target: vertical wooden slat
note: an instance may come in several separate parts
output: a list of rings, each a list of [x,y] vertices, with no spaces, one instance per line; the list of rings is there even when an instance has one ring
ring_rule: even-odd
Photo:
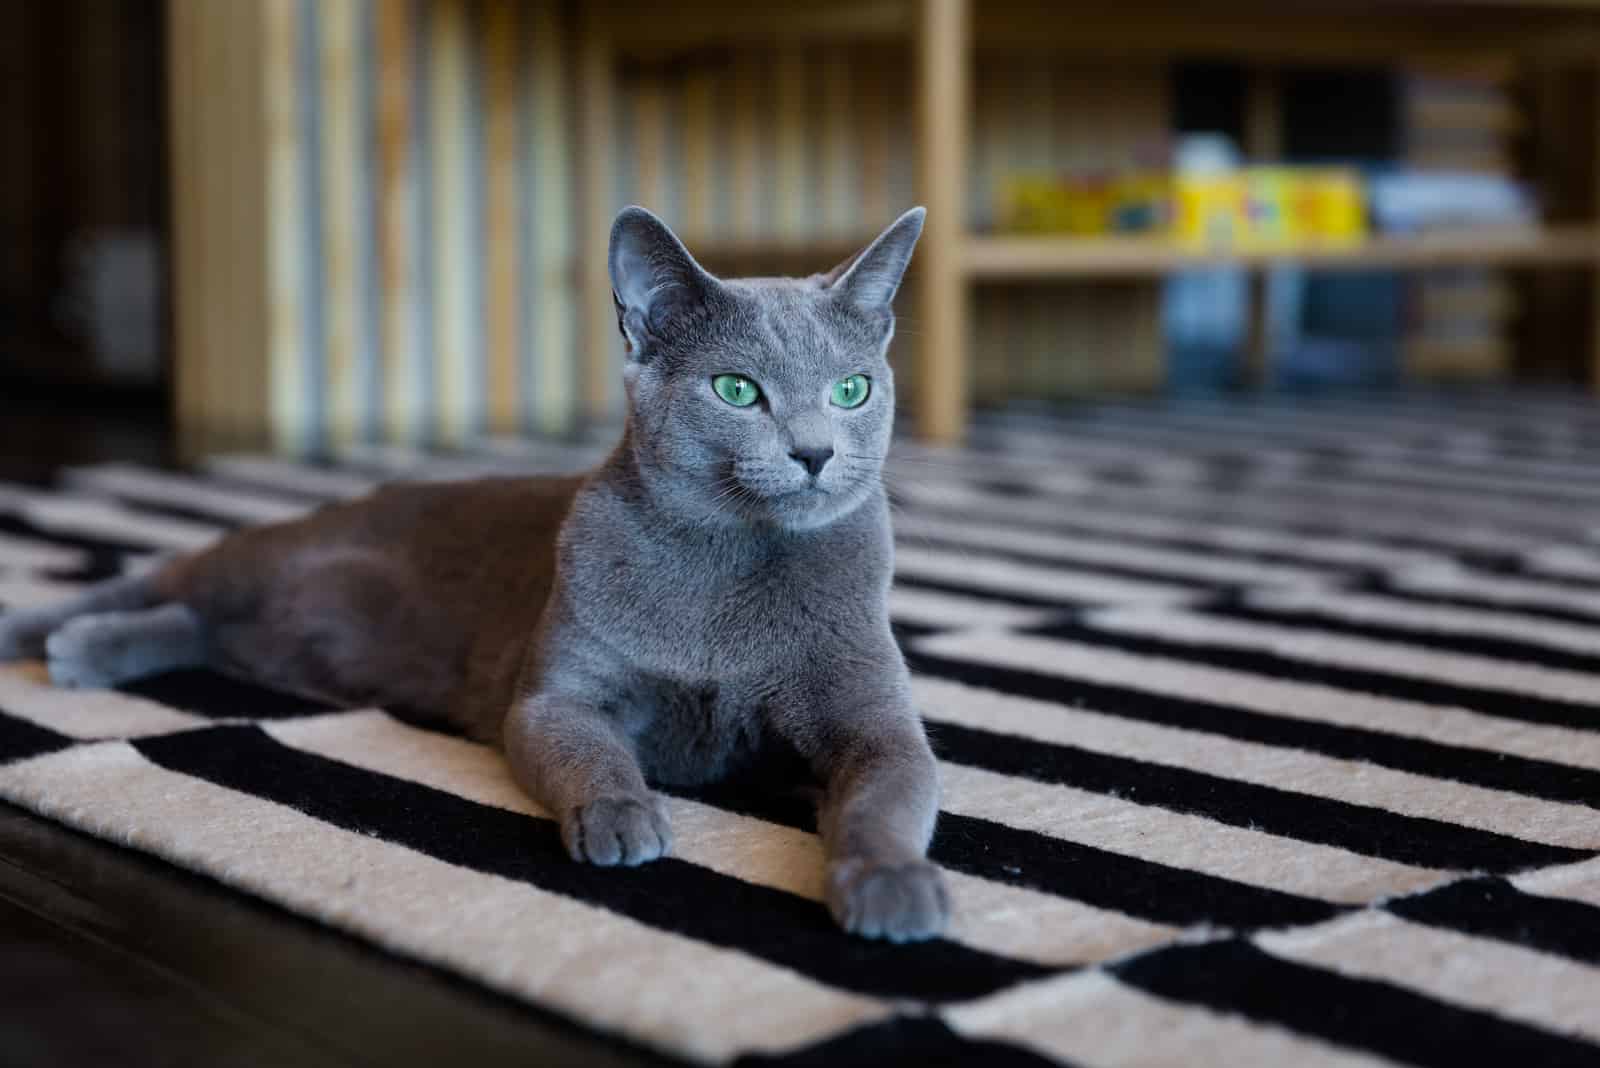
[[[467,12],[464,0],[431,0],[428,10],[431,56],[429,95],[431,128],[427,133],[432,151],[432,202],[430,206],[434,244],[434,280],[435,352],[424,355],[432,359],[438,399],[436,431],[443,441],[453,443],[463,440],[469,431],[472,386],[473,296],[471,286],[471,197],[476,194],[469,184],[470,159],[468,79],[471,75]]]
[[[667,190],[666,159],[665,101],[662,83],[654,77],[646,77],[637,84],[632,95],[633,111],[633,127],[631,133],[634,146],[636,170],[634,196],[639,203],[660,214],[669,214]],[[669,224],[677,222],[669,219]]]
[[[415,223],[417,190],[416,153],[412,78],[416,28],[413,24],[411,0],[377,0],[377,190],[380,206],[378,245],[381,282],[383,414],[384,435],[391,441],[409,440],[417,434],[421,411],[418,390],[419,374],[414,308],[420,299],[417,276]]]
[[[860,182],[850,136],[857,96],[854,91],[851,55],[842,45],[835,45],[824,52],[821,67],[822,128],[820,132],[821,144],[822,228],[831,235],[854,235],[863,227],[858,213]]]
[[[967,0],[921,0],[917,32],[918,72],[919,186],[929,212],[919,252],[921,321],[917,399],[917,428],[924,438],[938,442],[956,442],[964,433],[967,402],[968,290],[963,266],[966,150],[969,114],[970,12]]]
[[[749,51],[742,51],[735,57],[730,92],[730,117],[731,194],[733,230],[737,238],[747,239],[755,236],[761,228],[759,201],[757,195],[760,146],[757,95],[760,82],[760,72],[754,56]]]
[[[323,114],[321,134],[323,249],[326,285],[326,380],[316,386],[327,391],[330,436],[336,444],[352,440],[361,421],[358,364],[368,345],[358,292],[360,208],[360,110],[358,58],[361,7],[357,0],[323,0],[316,9],[324,27],[320,40],[320,97]]]
[[[556,5],[548,1],[533,6],[529,69],[529,125],[524,134],[524,151],[533,157],[527,167],[534,183],[530,257],[526,271],[536,328],[528,331],[528,366],[537,366],[537,373],[528,376],[536,392],[533,402],[536,428],[551,432],[570,429],[578,400],[573,332],[575,296],[572,281],[573,190],[569,149],[571,126],[567,112],[569,93],[567,58],[569,52]]]
[[[616,327],[606,257],[613,206],[611,193],[614,101],[613,96],[613,59],[607,24],[588,7],[583,8],[580,28],[577,95],[580,111],[581,188],[583,224],[579,237],[584,339],[583,397],[585,417],[602,423],[610,420],[615,410]]]
[[[521,6],[513,0],[492,0],[487,10],[485,28],[487,177],[488,331],[488,417],[491,430],[506,433],[519,427],[521,391],[519,384],[519,296],[527,290],[519,253],[518,118],[521,101],[518,80],[522,34]]]
[[[304,448],[310,439],[307,363],[304,341],[306,267],[310,252],[305,228],[300,224],[307,212],[301,131],[297,57],[300,49],[297,0],[269,0],[261,7],[265,22],[263,54],[267,100],[267,238],[270,242],[270,321],[269,340],[271,425],[273,440],[279,449],[292,451]]]
[[[683,133],[682,142],[684,209],[682,221],[686,242],[704,241],[712,237],[713,171],[713,124],[716,120],[714,109],[714,84],[711,74],[703,68],[690,73],[686,78],[683,93]]]
[[[797,240],[805,239],[807,223],[806,196],[808,190],[806,105],[807,97],[805,56],[796,46],[781,45],[774,66],[776,100],[773,119],[776,140],[774,159],[775,163],[776,227],[779,236]]]
[[[854,106],[860,164],[861,229],[868,230],[883,226],[892,216],[890,203],[888,150],[890,134],[890,115],[886,73],[873,55],[860,64],[856,76],[857,94]]]

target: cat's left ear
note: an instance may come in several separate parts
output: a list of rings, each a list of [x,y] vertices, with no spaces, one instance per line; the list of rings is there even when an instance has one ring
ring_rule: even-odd
[[[920,206],[909,209],[863,250],[818,279],[820,285],[866,312],[887,314],[904,275],[923,227],[926,210]]]
[[[657,217],[642,207],[631,206],[618,213],[611,230],[608,263],[619,327],[627,343],[629,359],[647,360],[652,342],[660,339],[676,320],[689,316],[701,309],[719,283],[696,262],[676,235]]]

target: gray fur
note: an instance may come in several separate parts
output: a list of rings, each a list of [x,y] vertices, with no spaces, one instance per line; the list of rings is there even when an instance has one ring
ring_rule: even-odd
[[[558,816],[571,856],[599,865],[645,863],[672,848],[665,809],[647,784],[692,785],[765,768],[769,757],[795,757],[823,787],[819,823],[828,858],[827,900],[840,925],[862,935],[907,941],[942,932],[950,909],[939,871],[924,858],[937,810],[937,768],[910,698],[908,673],[888,625],[893,540],[880,471],[891,437],[895,387],[885,353],[893,328],[891,302],[922,226],[922,209],[907,212],[864,251],[828,274],[805,279],[717,280],[701,269],[672,233],[644,209],[628,208],[614,222],[609,264],[628,356],[624,372],[629,417],[622,441],[602,467],[583,479],[501,479],[445,485],[396,485],[297,522],[237,532],[211,549],[173,561],[112,605],[88,600],[47,620],[0,618],[0,648],[34,656],[42,624],[55,631],[48,650],[69,681],[117,681],[135,667],[172,663],[201,650],[209,663],[267,684],[346,704],[380,704],[451,722],[503,747],[519,784]],[[712,392],[712,377],[738,373],[760,386],[762,402],[735,409]],[[872,379],[867,403],[851,411],[829,405],[831,384],[856,372]],[[66,622],[82,612],[137,612],[154,604],[180,604],[182,613],[147,612]],[[798,458],[832,448],[833,456],[815,474]]]

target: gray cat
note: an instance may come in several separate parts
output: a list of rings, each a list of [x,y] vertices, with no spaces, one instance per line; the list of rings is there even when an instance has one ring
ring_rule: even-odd
[[[922,227],[924,209],[909,210],[863,251],[828,274],[805,279],[718,280],[703,270],[660,219],[629,207],[613,223],[609,263],[626,356],[627,427],[615,452],[588,477],[493,479],[452,484],[392,484],[361,500],[327,507],[300,521],[243,530],[141,577],[110,581],[59,608],[0,617],[0,659],[45,656],[59,685],[104,686],[163,669],[201,664],[345,706],[385,705],[442,720],[503,747],[519,784],[560,819],[562,839],[574,859],[601,865],[635,865],[667,854],[673,838],[663,807],[646,782],[688,787],[760,769],[773,753],[797,757],[823,786],[819,823],[828,858],[827,899],[834,916],[851,933],[900,941],[938,936],[950,909],[939,870],[924,858],[937,810],[937,774],[886,613],[893,547],[882,473],[896,400],[886,349],[893,332],[892,302]]]

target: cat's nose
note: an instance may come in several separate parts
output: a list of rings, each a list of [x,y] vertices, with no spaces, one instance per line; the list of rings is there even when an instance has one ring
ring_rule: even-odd
[[[830,446],[822,447],[798,447],[791,450],[790,457],[805,468],[812,477],[819,476],[828,462],[834,455],[835,450]]]

